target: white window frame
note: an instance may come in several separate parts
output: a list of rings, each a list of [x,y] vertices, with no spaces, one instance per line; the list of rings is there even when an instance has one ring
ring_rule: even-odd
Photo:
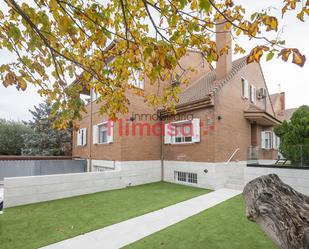
[[[243,77],[241,77],[241,94],[243,98],[248,99],[249,97],[249,84],[248,80],[247,80]]]
[[[164,143],[167,144],[190,144],[200,142],[200,119],[196,118],[195,119],[189,120],[184,120],[165,124],[165,130]],[[191,130],[192,132],[191,141],[185,141],[185,138],[187,138],[191,136],[183,136],[185,134],[180,134],[180,136],[176,129],[178,129],[175,127],[183,126],[185,125],[191,125]],[[180,142],[175,141],[177,140],[175,139],[180,137],[184,139]]]
[[[97,125],[98,129],[98,144],[107,144],[108,142],[108,125],[106,121],[105,123],[104,123]],[[101,138],[102,140],[101,135],[101,129],[104,129],[103,133],[104,132],[106,132],[106,141],[102,141]]]
[[[272,139],[273,141],[273,136],[272,131],[262,131],[261,134],[261,148],[264,149],[269,150],[273,148],[273,144]],[[268,143],[266,143],[267,140],[265,139],[269,139]],[[266,137],[267,135],[268,137],[268,138]]]
[[[252,103],[256,103],[256,89],[254,85],[250,85],[250,100]]]
[[[175,128],[175,134],[172,135],[172,140],[173,144],[181,144],[192,143],[193,141],[193,123],[189,121],[190,122],[180,123],[174,123],[173,125]],[[187,135],[187,131],[185,131],[188,126],[191,129],[189,130]],[[177,141],[177,139],[179,139],[182,141]],[[187,138],[190,141],[186,141]],[[190,134],[192,131],[192,135]]]
[[[85,146],[87,143],[87,129],[85,128],[80,128],[77,132],[77,146]]]
[[[128,82],[128,84],[139,89],[144,90],[144,78],[145,77],[141,76],[141,70],[133,70],[131,71],[132,73],[131,78]]]
[[[109,144],[113,143],[113,121],[107,121],[103,122],[93,126],[93,144],[98,144],[96,145],[105,144]],[[100,140],[100,136],[99,132],[100,130],[100,126],[105,126],[105,125],[107,126],[107,141],[105,142],[101,142]],[[108,134],[109,130],[108,129],[110,129],[110,134]],[[109,126],[110,124],[110,128]]]

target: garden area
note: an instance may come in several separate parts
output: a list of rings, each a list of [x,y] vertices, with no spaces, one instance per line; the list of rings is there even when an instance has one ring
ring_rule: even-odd
[[[0,218],[0,241],[1,249],[38,248],[101,228],[175,204],[210,192],[209,190],[174,184],[160,182],[155,183],[98,193],[18,207],[8,208]],[[179,223],[130,245],[125,248],[196,248],[230,248],[254,248],[273,248],[273,244],[263,233],[256,224],[250,222],[246,219],[241,195],[227,201]]]

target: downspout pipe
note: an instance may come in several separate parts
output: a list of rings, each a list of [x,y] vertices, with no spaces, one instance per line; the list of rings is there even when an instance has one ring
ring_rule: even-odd
[[[160,148],[161,146],[160,151],[161,167],[161,181],[164,181],[164,132],[165,134],[164,129],[165,125],[164,121],[161,116],[160,118],[161,126],[161,141]]]
[[[90,93],[90,127],[89,132],[90,130],[89,139],[90,137],[89,146],[89,172],[92,172],[92,151],[93,135],[93,91],[91,88]]]

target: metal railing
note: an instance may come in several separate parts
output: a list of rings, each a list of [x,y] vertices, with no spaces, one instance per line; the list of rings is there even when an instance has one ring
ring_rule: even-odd
[[[271,165],[275,166],[304,167],[309,167],[309,145],[295,145],[289,146],[285,148],[280,148],[279,152],[274,149],[263,149],[257,146],[250,146],[248,149],[247,160],[248,164]]]
[[[241,148],[237,148],[232,154],[228,160],[227,159],[226,164],[229,164],[232,159],[233,159],[236,154],[240,149]]]

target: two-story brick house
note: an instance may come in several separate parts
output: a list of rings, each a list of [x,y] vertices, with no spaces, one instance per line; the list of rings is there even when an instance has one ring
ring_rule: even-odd
[[[180,61],[180,65],[189,65],[197,70],[193,73],[187,72],[190,82],[189,86],[184,88],[179,101],[176,105],[177,115],[173,115],[167,111],[161,110],[155,110],[144,103],[144,99],[129,92],[127,94],[130,100],[129,115],[119,117],[118,121],[108,122],[108,116],[100,116],[98,110],[100,104],[90,101],[87,107],[87,111],[80,122],[80,130],[73,135],[73,156],[88,159],[90,171],[105,170],[124,170],[134,167],[134,174],[141,174],[150,181],[155,180],[177,181],[214,189],[224,186],[226,181],[226,174],[237,161],[237,165],[243,165],[248,159],[271,160],[276,158],[278,150],[278,142],[272,131],[272,127],[280,122],[277,118],[267,88],[261,66],[257,63],[246,64],[246,56],[232,62],[232,53],[221,56],[215,68],[208,64],[201,53],[197,51],[190,51]],[[218,25],[216,37],[219,50],[226,45],[231,46],[231,32],[225,32],[222,26]],[[137,82],[136,87],[141,87],[146,94],[157,91],[156,84],[150,84],[149,79],[145,78],[143,82]],[[168,87],[174,82],[162,82],[163,86]]]

